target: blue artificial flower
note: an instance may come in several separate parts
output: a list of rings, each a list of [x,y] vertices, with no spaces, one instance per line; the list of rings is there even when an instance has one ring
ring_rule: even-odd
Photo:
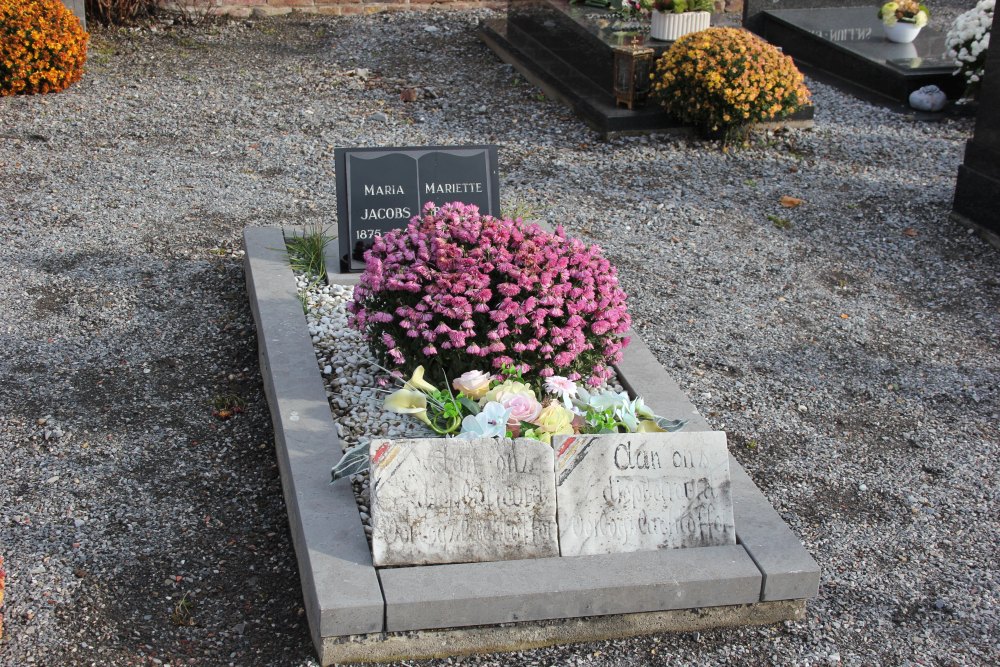
[[[465,417],[462,422],[462,431],[455,437],[465,439],[471,439],[501,437],[506,436],[507,424],[511,410],[503,407],[500,403],[491,401],[487,403],[477,415]]]

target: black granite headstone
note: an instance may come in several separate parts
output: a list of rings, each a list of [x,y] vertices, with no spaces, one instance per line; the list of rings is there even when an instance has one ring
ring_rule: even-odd
[[[945,56],[945,34],[940,23],[933,23],[924,28],[913,42],[904,44],[890,42],[887,38],[881,21],[877,16],[878,9],[868,5],[860,7],[830,7],[787,9],[783,0],[775,8],[761,12],[760,34],[795,59],[800,66],[809,66],[830,75],[854,92],[872,93],[905,104],[911,92],[927,85],[937,85],[952,99],[961,93],[963,83],[954,75],[955,63]]]
[[[877,0],[744,0],[743,13],[743,27],[763,36],[763,19],[762,12],[770,10],[803,9],[813,9],[837,7],[866,7],[871,9],[872,17],[876,14],[882,3]]]
[[[427,202],[442,204],[457,201],[478,206],[483,214],[500,215],[498,158],[496,146],[459,146],[455,147],[391,148],[338,148],[335,152],[337,184],[339,250],[342,272],[363,270],[365,253],[377,237],[392,230],[405,227],[411,218],[418,215]]]
[[[973,138],[967,142],[963,164],[959,168],[953,210],[960,216],[994,235],[1000,235],[1000,138],[1000,46],[991,46],[988,52],[984,78],[981,82],[978,97],[979,104]],[[1000,13],[995,13],[991,33],[994,38],[1000,34]]]

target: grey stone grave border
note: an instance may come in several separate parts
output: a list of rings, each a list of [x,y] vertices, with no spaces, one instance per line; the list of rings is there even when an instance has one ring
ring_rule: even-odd
[[[279,228],[247,228],[244,234],[247,287],[257,330],[260,365],[275,433],[275,445],[311,635],[322,664],[419,658],[521,649],[560,643],[590,641],[669,631],[690,631],[716,627],[767,623],[804,618],[805,600],[818,594],[819,567],[734,458],[730,457],[738,545],[562,558],[375,569],[348,479],[329,484],[329,470],[342,451],[285,251],[285,233]],[[642,397],[658,414],[689,420],[688,430],[709,430],[709,425],[659,365],[649,348],[635,335],[617,372],[626,388]],[[356,284],[357,275],[330,275],[330,283]]]

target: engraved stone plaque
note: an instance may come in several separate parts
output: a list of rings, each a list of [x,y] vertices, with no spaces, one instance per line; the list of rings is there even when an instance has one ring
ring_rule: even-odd
[[[492,438],[473,440],[430,438],[405,440],[374,440],[370,445],[372,540],[373,558],[376,566],[494,561],[558,556],[558,552],[553,448],[535,440]]]
[[[735,536],[728,456],[725,432],[678,432],[564,436],[554,438],[560,550],[562,556],[571,556],[701,546],[734,545]]]

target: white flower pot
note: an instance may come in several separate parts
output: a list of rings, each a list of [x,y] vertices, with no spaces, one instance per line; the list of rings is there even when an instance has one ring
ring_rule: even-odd
[[[887,39],[892,42],[905,44],[911,43],[916,37],[922,28],[908,22],[898,21],[891,25],[883,24],[884,31]]]
[[[677,13],[665,13],[653,9],[651,19],[650,38],[662,41],[674,41],[686,34],[706,29],[710,26],[711,12],[703,11]]]

